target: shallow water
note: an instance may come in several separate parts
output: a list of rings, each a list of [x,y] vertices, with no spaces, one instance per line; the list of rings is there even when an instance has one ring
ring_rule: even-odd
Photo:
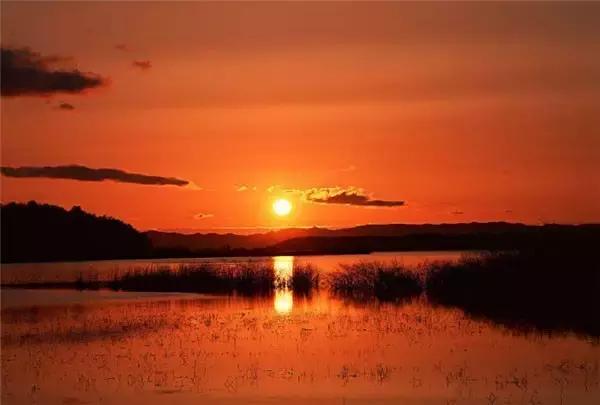
[[[252,298],[188,294],[128,293],[106,291],[38,290],[2,290],[2,404],[25,404],[142,403],[146,404],[179,403],[338,403],[483,404],[597,404],[600,400],[600,349],[599,340],[570,334],[526,334],[469,318],[460,311],[432,306],[422,299],[404,304],[386,304],[375,302],[351,302],[332,297],[322,290],[309,297],[295,296],[290,290],[278,289],[272,297]],[[289,276],[295,259],[284,257],[273,259],[274,272],[283,277]]]
[[[523,335],[466,318],[460,311],[435,308],[419,301],[404,305],[347,303],[318,294],[311,298],[281,297],[254,299],[181,295],[144,295],[129,293],[112,293],[111,299],[94,299],[104,292],[73,292],[87,297],[69,304],[5,307],[2,311],[2,403],[161,403],[167,400],[181,402],[252,400],[261,403],[284,399],[300,402],[325,400],[340,404],[354,400],[413,403],[506,403],[595,404],[600,399],[599,370],[600,346],[587,339],[573,336]],[[291,301],[291,305],[281,305],[281,299]]]
[[[13,283],[40,282],[73,281],[81,276],[85,278],[97,276],[99,280],[107,280],[130,270],[141,269],[175,268],[183,264],[197,264],[201,263],[230,264],[253,262],[264,263],[270,263],[276,259],[272,257],[223,257],[219,258],[198,258],[138,260],[116,260],[75,262],[29,263],[3,264],[1,268],[2,283],[6,284]],[[472,254],[474,251],[417,251],[413,252],[381,252],[368,254],[344,255],[299,256],[292,259],[296,264],[309,263],[326,273],[333,270],[340,264],[355,263],[361,261],[372,261],[387,262],[396,261],[411,266],[428,261],[450,261],[459,259],[463,254]]]

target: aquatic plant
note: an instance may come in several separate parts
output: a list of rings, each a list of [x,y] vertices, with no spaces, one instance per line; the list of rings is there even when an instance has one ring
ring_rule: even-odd
[[[381,300],[394,300],[413,297],[419,295],[422,291],[422,283],[418,274],[396,262],[389,263],[371,262],[361,262],[353,264],[339,266],[339,270],[331,274],[328,281],[331,290],[336,294],[353,298],[366,299],[375,297]]]
[[[600,319],[597,315],[597,310],[600,306],[600,271],[597,260],[592,257],[592,252],[581,249],[557,249],[549,247],[545,249],[527,250],[515,252],[490,253],[466,257],[455,263],[435,263],[428,267],[426,278],[425,287],[429,301],[435,304],[458,307],[471,315],[485,318],[515,327],[549,330],[574,330],[600,337]]]

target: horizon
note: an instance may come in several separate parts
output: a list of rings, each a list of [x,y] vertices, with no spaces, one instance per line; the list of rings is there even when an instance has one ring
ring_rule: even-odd
[[[262,235],[275,232],[291,230],[309,230],[313,229],[334,231],[339,230],[348,230],[356,228],[372,226],[433,226],[456,225],[475,225],[498,224],[521,225],[531,227],[555,226],[589,226],[600,225],[600,222],[565,223],[553,222],[543,222],[534,223],[503,221],[471,221],[467,222],[440,222],[434,223],[430,222],[414,223],[405,222],[389,223],[365,223],[336,227],[324,225],[297,226],[279,227],[257,227],[237,228],[233,227],[219,228],[196,228],[192,229],[178,228],[172,229],[166,228],[153,228],[143,229],[134,227],[137,231],[142,233],[151,232],[174,233],[185,235],[206,235],[210,234],[221,235],[247,236]],[[131,225],[127,221],[109,214],[101,214],[89,211],[85,208],[77,205],[69,206],[60,206],[38,201],[31,200],[22,202],[18,201],[2,202],[2,206],[9,204],[20,204],[25,205],[32,202],[39,205],[49,205],[55,207],[61,208],[67,211],[77,207],[89,214],[100,217],[106,217],[118,220],[126,224]]]

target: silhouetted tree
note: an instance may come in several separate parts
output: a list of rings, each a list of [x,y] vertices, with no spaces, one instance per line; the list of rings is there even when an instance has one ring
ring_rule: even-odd
[[[127,224],[116,219],[87,213],[77,206],[68,211],[63,208],[32,201],[26,204],[12,203],[1,206],[1,262],[14,262],[105,259],[134,258],[147,257],[150,253],[150,244],[146,236]]]

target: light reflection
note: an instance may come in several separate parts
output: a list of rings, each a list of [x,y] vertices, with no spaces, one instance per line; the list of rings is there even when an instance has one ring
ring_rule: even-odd
[[[278,256],[273,258],[273,268],[275,275],[275,286],[274,309],[278,314],[283,315],[289,314],[292,310],[293,306],[293,292],[291,289],[291,282],[293,274],[294,260],[294,256]]]
[[[287,289],[277,290],[275,291],[274,308],[277,313],[281,315],[285,315],[290,314],[293,308],[293,294],[292,290],[285,288]]]
[[[275,274],[275,285],[276,289],[285,288],[290,287],[293,273],[294,261],[294,256],[277,256],[273,258],[273,267]]]

